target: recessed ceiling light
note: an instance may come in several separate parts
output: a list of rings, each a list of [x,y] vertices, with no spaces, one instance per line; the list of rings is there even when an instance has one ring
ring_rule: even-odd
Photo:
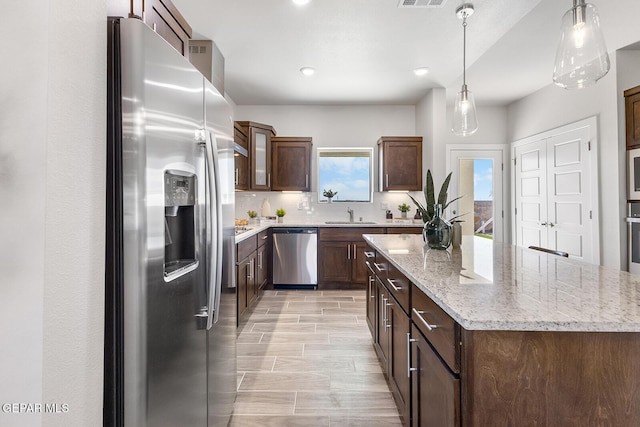
[[[429,69],[426,67],[421,67],[413,70],[415,75],[418,76],[423,76],[427,74],[428,74]]]
[[[300,70],[301,73],[306,76],[311,76],[315,74],[315,69],[311,67],[302,67]]]
[[[307,4],[312,0],[291,0],[297,5],[303,5]]]

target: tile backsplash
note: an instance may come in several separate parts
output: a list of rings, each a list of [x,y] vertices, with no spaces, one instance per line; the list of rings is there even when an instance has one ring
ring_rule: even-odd
[[[260,192],[235,192],[235,212],[238,219],[248,218],[247,211],[254,210],[261,216],[261,207],[265,198],[269,201],[271,215],[275,215],[276,209],[283,207],[286,211],[285,222],[300,223],[312,223],[320,221],[337,221],[350,219],[346,208],[351,208],[354,212],[354,220],[384,222],[386,218],[386,209],[390,209],[395,219],[401,216],[398,205],[406,203],[413,207],[407,215],[411,219],[416,211],[414,204],[406,193],[373,192],[373,203],[351,202],[318,203],[318,192],[302,193]],[[424,198],[423,192],[411,192],[410,194],[418,200],[423,202]]]

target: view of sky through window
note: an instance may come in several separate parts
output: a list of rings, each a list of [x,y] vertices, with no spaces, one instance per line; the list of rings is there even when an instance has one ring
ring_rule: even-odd
[[[474,199],[480,201],[493,200],[492,188],[493,186],[492,176],[493,162],[491,159],[474,159]]]
[[[323,195],[323,190],[331,190],[337,193],[332,202],[370,202],[372,185],[371,180],[372,153],[370,149],[357,150],[357,149],[334,150],[318,151],[318,169],[319,179],[318,196],[320,201],[328,201]]]

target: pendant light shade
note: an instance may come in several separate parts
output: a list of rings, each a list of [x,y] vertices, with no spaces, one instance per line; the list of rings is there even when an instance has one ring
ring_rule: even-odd
[[[455,101],[454,108],[452,129],[453,133],[459,136],[467,136],[473,134],[478,129],[478,125],[474,98],[472,92],[468,90],[466,84],[463,84],[461,91],[457,95]]]
[[[473,14],[474,10],[473,5],[469,3],[464,3],[456,10],[456,14],[463,22],[463,82],[461,90],[457,95],[455,100],[453,116],[452,131],[455,135],[462,136],[467,136],[473,134],[478,128],[478,124],[475,104],[472,92],[468,90],[466,83],[466,34],[467,18]]]
[[[556,57],[553,76],[554,83],[566,89],[580,89],[594,84],[608,73],[610,66],[610,62],[600,24],[597,9],[591,4],[586,4],[584,0],[574,0],[574,5],[562,18],[562,31]]]

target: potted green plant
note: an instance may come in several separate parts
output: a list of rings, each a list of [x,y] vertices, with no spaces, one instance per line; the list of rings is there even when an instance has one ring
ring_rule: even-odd
[[[256,211],[250,210],[246,212],[248,213],[247,214],[251,220],[251,222],[255,223],[256,221],[257,215],[258,215]]]
[[[283,218],[286,214],[286,210],[284,208],[280,208],[276,210],[276,215],[278,218],[278,223],[282,223],[283,222]]]
[[[410,205],[407,204],[403,202],[402,204],[398,205],[398,209],[401,213],[401,217],[403,218],[407,218],[407,212],[411,209]]]
[[[332,198],[339,193],[337,191],[335,192],[330,189],[328,190],[324,189],[323,192],[323,196],[327,198],[327,202],[330,203],[332,203]]]
[[[433,219],[435,212],[435,205],[437,204],[441,205],[442,212],[452,203],[463,196],[460,196],[448,201],[448,189],[452,174],[451,171],[446,177],[439,191],[437,200],[436,201],[433,178],[429,169],[427,172],[425,185],[423,188],[426,204],[424,205],[416,200],[413,196],[408,195],[416,206],[421,216],[424,223],[426,223]],[[459,215],[449,219],[450,222],[455,220],[462,215]]]

